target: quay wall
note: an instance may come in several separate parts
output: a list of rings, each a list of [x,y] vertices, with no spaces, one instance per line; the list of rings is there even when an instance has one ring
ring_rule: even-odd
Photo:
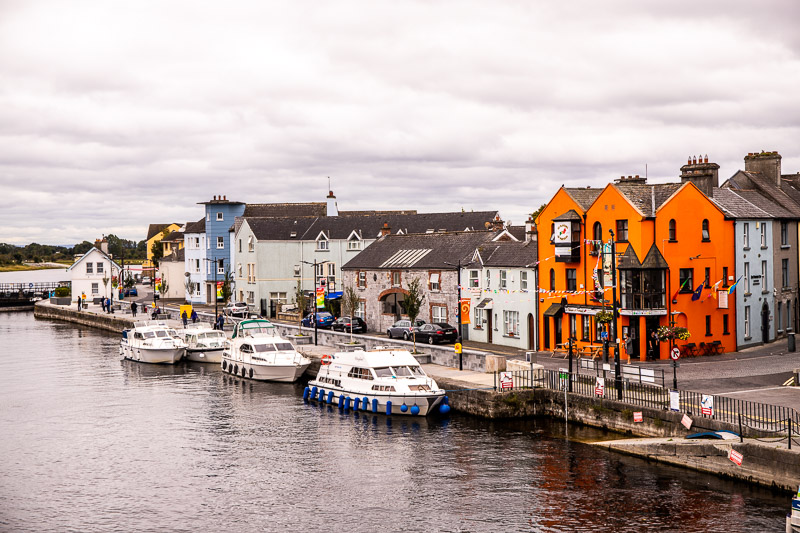
[[[133,320],[131,316],[126,316],[119,311],[113,314],[100,314],[78,311],[77,305],[69,306],[62,306],[52,305],[48,302],[44,300],[36,303],[34,307],[34,317],[39,318],[61,320],[117,333],[121,333],[122,330],[133,325]]]

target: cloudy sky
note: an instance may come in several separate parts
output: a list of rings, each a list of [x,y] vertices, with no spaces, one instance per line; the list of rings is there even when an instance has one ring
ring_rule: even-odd
[[[324,201],[329,175],[341,209],[496,210],[518,225],[563,184],[600,186],[621,175],[648,173],[651,182],[675,180],[688,155],[705,154],[720,165],[723,180],[742,167],[746,152],[777,149],[783,156],[783,173],[800,171],[800,3],[795,0],[748,2],[499,1],[229,1],[0,0],[0,242],[68,244],[110,233],[137,240],[144,238],[148,223],[195,220],[202,216],[202,202],[217,194],[252,203]]]

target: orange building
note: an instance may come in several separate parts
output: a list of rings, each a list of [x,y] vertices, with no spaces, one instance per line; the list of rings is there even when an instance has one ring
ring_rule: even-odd
[[[572,336],[579,351],[596,353],[602,342],[603,326],[594,317],[599,311],[612,309],[611,247],[608,243],[613,231],[616,269],[618,313],[616,327],[622,357],[641,360],[670,357],[667,342],[654,342],[652,335],[658,327],[673,325],[689,328],[691,339],[675,342],[684,351],[734,351],[736,347],[734,298],[728,300],[726,290],[734,275],[734,222],[688,178],[682,183],[648,185],[645,179],[637,176],[620,179],[602,189],[561,188],[536,219],[539,230],[540,341],[543,351],[561,348]],[[699,299],[692,299],[702,281]]]

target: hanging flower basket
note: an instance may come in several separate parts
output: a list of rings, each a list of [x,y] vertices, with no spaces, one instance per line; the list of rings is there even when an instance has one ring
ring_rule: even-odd
[[[602,324],[610,323],[613,319],[613,314],[611,311],[607,311],[603,310],[595,314],[595,319],[597,323]]]
[[[684,327],[661,326],[657,329],[656,333],[660,341],[678,340],[687,341],[691,335],[688,329]]]

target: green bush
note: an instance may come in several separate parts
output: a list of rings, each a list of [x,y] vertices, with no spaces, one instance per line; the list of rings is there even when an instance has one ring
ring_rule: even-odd
[[[55,291],[55,296],[58,297],[69,297],[70,295],[70,288],[68,287],[57,287]]]

